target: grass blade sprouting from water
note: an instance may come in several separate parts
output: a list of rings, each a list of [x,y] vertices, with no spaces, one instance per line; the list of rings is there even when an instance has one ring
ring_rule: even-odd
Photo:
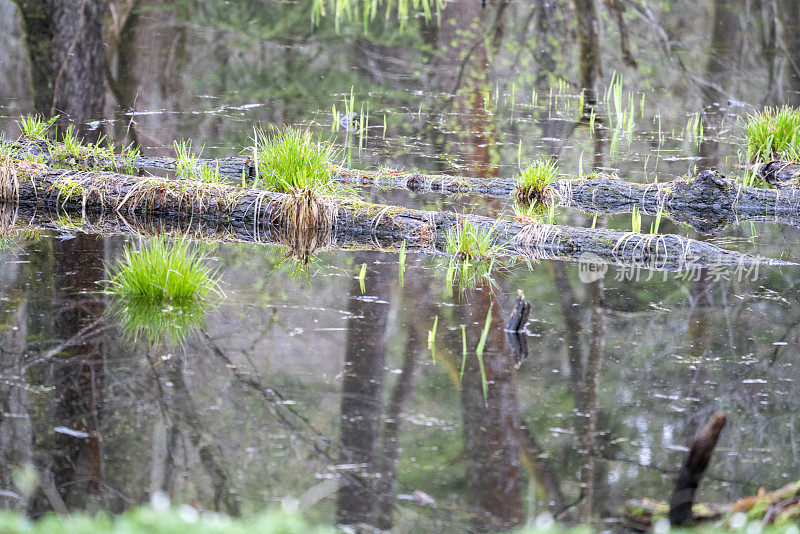
[[[359,274],[357,278],[359,282],[361,292],[362,296],[365,292],[365,278],[367,267],[366,263],[363,263],[360,269],[360,270]]]
[[[404,275],[406,255],[406,241],[404,240],[401,245],[399,252],[399,282],[401,286],[404,286]]]
[[[488,384],[484,365],[483,354],[486,341],[491,324],[492,316],[492,306],[491,304],[486,317],[485,323],[478,346],[476,350],[476,355],[478,359],[480,369],[482,386],[485,405],[487,404],[488,388]]]
[[[467,354],[467,345],[465,329],[465,325],[461,325],[462,341],[462,359],[459,378],[460,378],[460,382],[463,378],[464,373]]]
[[[428,338],[428,347],[431,352],[432,358],[433,363],[436,361],[435,354],[435,342],[436,334],[438,323],[438,314],[435,318],[431,331],[429,329]]]

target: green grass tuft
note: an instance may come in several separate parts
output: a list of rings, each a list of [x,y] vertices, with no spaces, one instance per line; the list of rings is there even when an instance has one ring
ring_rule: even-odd
[[[504,245],[495,243],[493,235],[494,227],[488,228],[482,228],[465,220],[455,228],[448,229],[446,237],[446,252],[451,255],[446,274],[446,288],[451,294],[453,285],[457,284],[460,290],[474,287],[481,280],[485,280],[491,289],[493,283],[491,276],[495,261],[494,257],[502,251]]]
[[[27,115],[23,116],[16,122],[23,136],[32,140],[46,140],[50,129],[58,118],[58,116],[55,116],[46,121],[42,115],[38,114],[36,115]]]
[[[176,156],[176,166],[175,175],[177,179],[186,180],[193,180],[208,183],[222,183],[225,181],[221,178],[218,167],[213,169],[207,165],[198,161],[202,156],[202,147],[196,155],[192,151],[192,143],[190,139],[189,141],[174,142],[174,148]]]
[[[482,228],[465,220],[461,224],[454,228],[449,228],[446,237],[446,252],[461,261],[479,261],[495,255],[500,251],[502,247],[494,243],[493,234],[493,228]]]
[[[548,160],[540,160],[535,162],[521,172],[516,179],[516,192],[515,197],[518,203],[525,206],[534,205],[540,205],[548,207],[554,203],[555,199],[555,191],[547,186],[554,181],[558,179],[558,168],[554,161]]]
[[[284,193],[292,193],[304,190],[309,190],[317,194],[328,195],[344,194],[348,189],[332,180],[332,165],[338,154],[331,142],[314,141],[310,132],[290,127],[279,129],[272,127],[269,132],[259,128],[254,129],[252,156],[256,169],[256,177],[252,187]]]
[[[543,188],[558,178],[558,168],[554,161],[550,160],[538,160],[522,171],[517,177],[517,183],[518,187],[530,187]]]
[[[789,106],[785,106],[778,108],[766,107],[763,111],[752,115],[748,115],[745,126],[745,139],[747,147],[747,160],[752,163],[762,163],[774,159],[797,161],[800,157],[800,110]]]
[[[189,532],[200,534],[317,534],[337,532],[333,527],[310,524],[300,513],[274,509],[267,510],[245,519],[231,517],[218,513],[198,512],[187,504],[163,509],[146,506],[135,507],[117,516],[110,516],[104,513],[93,515],[83,512],[64,515],[49,514],[32,521],[18,512],[0,511],[0,532],[7,534],[50,534],[66,532],[78,534],[109,534],[113,533],[142,534],[177,534]]]
[[[139,242],[138,246],[129,245],[125,247],[122,259],[117,267],[110,272],[109,284],[111,292],[122,296],[157,303],[172,301],[183,303],[202,300],[210,293],[222,294],[218,284],[217,274],[205,266],[206,254],[200,247],[191,247],[187,240],[170,242],[163,238],[158,238],[147,243]]]

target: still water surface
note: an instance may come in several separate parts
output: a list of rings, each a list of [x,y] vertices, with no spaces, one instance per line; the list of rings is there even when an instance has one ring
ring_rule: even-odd
[[[573,262],[508,263],[495,270],[494,282],[451,296],[445,288],[446,260],[409,253],[401,286],[396,253],[334,250],[319,253],[306,278],[289,275],[282,250],[272,245],[216,244],[210,248],[225,294],[198,325],[185,327],[183,343],[149,343],[126,336],[102,284],[127,240],[73,228],[26,231],[18,216],[18,230],[4,241],[0,262],[0,409],[0,489],[18,493],[19,472],[32,465],[40,475],[40,488],[22,499],[0,493],[0,503],[38,515],[49,509],[121,511],[164,491],[176,502],[245,515],[282,503],[294,503],[317,521],[399,531],[508,530],[548,511],[568,522],[587,521],[614,527],[625,499],[667,496],[689,439],[716,409],[729,417],[700,494],[704,501],[723,502],[798,479],[800,272],[796,267],[667,273],[611,267],[600,281],[583,283]],[[653,14],[672,39],[668,48],[644,16],[627,13],[636,69],[621,60],[616,25],[604,19],[596,66],[577,62],[578,37],[571,7],[551,4],[455,2],[447,4],[438,29],[417,22],[404,34],[386,23],[365,37],[360,24],[345,24],[337,34],[330,19],[313,32],[306,3],[155,2],[141,1],[108,31],[108,89],[104,107],[86,122],[118,145],[137,142],[146,155],[172,155],[172,140],[190,139],[210,157],[238,153],[258,122],[299,125],[337,142],[354,168],[388,167],[484,177],[509,176],[535,157],[554,156],[566,177],[595,168],[616,169],[623,178],[646,183],[713,167],[735,176],[741,150],[741,117],[765,104],[797,103],[794,78],[760,47],[761,28],[739,2],[699,2]],[[2,0],[0,127],[11,138],[18,134],[13,120],[34,109],[21,23],[14,4]],[[797,228],[748,223],[703,239],[736,251],[798,261]],[[368,189],[361,194],[371,201],[493,215],[511,211],[507,201]],[[503,328],[520,289],[533,306],[526,332],[529,356],[516,366]],[[622,107],[633,116],[630,132],[614,136],[614,97],[604,98],[614,72],[623,74]],[[581,120],[581,88],[587,68],[595,73],[596,118]],[[335,113],[349,112],[352,93],[353,109],[369,119],[363,135],[335,128]],[[489,310],[492,318],[483,359],[487,383],[485,394],[476,350]],[[592,215],[561,209],[556,217],[563,224],[590,226]],[[600,216],[596,224],[629,231],[630,215]],[[698,238],[694,230],[662,220],[661,230]],[[686,131],[697,113],[705,123],[701,136]],[[427,339],[436,316],[435,359]],[[365,290],[355,277],[366,264]],[[464,338],[468,356],[461,370]]]

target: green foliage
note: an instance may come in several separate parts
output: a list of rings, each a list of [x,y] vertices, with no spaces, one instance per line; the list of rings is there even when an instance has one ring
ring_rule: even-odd
[[[99,170],[128,171],[133,169],[135,160],[139,157],[139,150],[131,145],[123,148],[121,153],[117,157],[113,146],[104,146],[105,136],[101,136],[96,143],[85,143],[83,139],[78,139],[74,125],[69,125],[63,133],[61,143],[48,146],[51,165],[58,165],[81,170]]]
[[[398,273],[399,277],[399,282],[401,286],[404,286],[404,276],[406,256],[406,241],[404,240],[401,245],[399,252],[399,269]]]
[[[453,228],[448,229],[446,237],[446,252],[461,261],[478,261],[495,255],[502,250],[502,246],[498,244],[494,243],[493,234],[494,227],[488,228],[483,228],[464,220],[461,224]]]
[[[664,213],[663,205],[660,205],[655,217],[654,223],[651,223],[650,232],[652,234],[658,234],[659,232],[662,217],[663,211]]]
[[[357,279],[359,282],[361,292],[362,296],[366,291],[365,286],[365,279],[367,268],[366,263],[363,263],[360,269]]]
[[[479,280],[487,281],[491,288],[492,284],[491,273],[494,266],[494,257],[502,251],[503,244],[495,243],[493,233],[495,226],[488,228],[482,228],[465,220],[455,228],[449,228],[446,237],[446,252],[451,255],[446,274],[446,287],[449,294],[456,283],[461,290],[475,286]]]
[[[747,116],[745,127],[745,139],[747,147],[747,158],[749,162],[754,163],[764,162],[773,159],[782,159],[795,161],[800,159],[800,110],[789,106],[785,106],[778,108],[767,107],[761,112]]]
[[[518,204],[522,206],[535,206],[540,205],[546,208],[552,206],[555,202],[555,191],[547,186],[558,178],[558,168],[555,162],[551,160],[537,160],[521,172],[516,178],[516,187],[515,198]]]
[[[69,532],[75,534],[146,534],[181,534],[187,532],[198,534],[245,534],[256,533],[305,534],[332,533],[336,530],[327,527],[310,525],[297,513],[278,510],[272,510],[248,519],[237,519],[215,513],[204,513],[200,514],[188,505],[164,510],[157,510],[151,507],[139,507],[112,518],[102,514],[93,517],[86,514],[48,515],[34,522],[14,512],[0,511],[0,531],[4,534],[53,534]]]
[[[463,376],[465,368],[466,361],[467,355],[467,343],[466,336],[465,325],[460,325],[461,329],[462,343],[462,357],[459,378],[459,380],[463,380]]]
[[[118,266],[110,272],[109,284],[112,293],[129,298],[135,298],[154,303],[164,303],[170,301],[181,303],[202,300],[211,292],[221,294],[216,272],[212,272],[205,265],[206,255],[202,248],[196,247],[192,248],[187,240],[169,242],[164,238],[156,238],[147,243],[139,242],[138,246],[127,245],[123,253],[123,257]]]
[[[176,156],[175,165],[175,175],[177,179],[186,180],[194,180],[209,183],[221,183],[224,181],[220,176],[218,168],[211,169],[207,164],[198,162],[202,155],[202,147],[197,154],[192,153],[192,141],[187,141],[173,142]]]
[[[46,140],[49,130],[58,118],[58,116],[55,116],[46,121],[42,115],[38,114],[36,115],[27,115],[23,116],[16,122],[23,136],[31,140]]]
[[[178,344],[182,344],[188,334],[203,326],[209,306],[207,300],[193,300],[186,303],[176,303],[165,305],[145,298],[116,296],[111,303],[110,309],[122,330],[123,335],[128,339],[135,341],[142,339],[152,345],[168,342]]]
[[[436,335],[438,326],[438,320],[439,318],[437,314],[434,320],[432,328],[429,331],[427,340],[428,348],[431,352],[432,360],[434,362],[436,361],[435,348]]]
[[[483,357],[484,349],[490,328],[492,319],[492,306],[490,305],[485,321],[484,327],[482,331],[478,346],[476,349],[476,355],[478,359],[481,377],[483,395],[485,403],[487,400],[488,390],[488,386]]]
[[[641,212],[634,205],[631,215],[631,227],[632,227],[631,231],[635,233],[641,233]]]
[[[555,162],[548,159],[546,160],[537,160],[521,172],[517,177],[517,186],[520,188],[531,188],[542,189],[549,184],[557,179],[559,170]]]
[[[12,143],[8,141],[6,137],[5,132],[0,132],[0,158],[7,157],[13,157],[16,152]]]
[[[332,143],[313,140],[310,132],[290,127],[279,129],[273,127],[268,133],[259,127],[254,130],[252,155],[256,170],[256,177],[253,183],[253,187],[284,193],[297,192],[303,190],[309,190],[319,194],[343,194],[347,189],[332,180],[332,164],[337,155]]]
[[[694,143],[698,143],[703,140],[704,130],[704,122],[701,113],[698,112],[689,118],[685,130],[686,138]]]
[[[393,0],[364,0],[312,0],[312,8],[311,15],[313,24],[317,26],[330,10],[335,21],[336,32],[338,32],[341,24],[361,20],[366,34],[369,23],[375,20],[379,8],[383,8],[388,22],[392,14],[396,12],[401,32],[405,29],[406,22],[420,13],[426,22],[430,22],[434,13],[439,21],[441,14],[441,10],[444,5],[443,0],[397,0],[396,10]]]
[[[556,213],[556,207],[554,203],[547,206],[540,203],[530,204],[522,204],[515,202],[513,209],[514,216],[518,221],[525,222],[533,221],[545,224],[553,224]]]
[[[63,202],[73,201],[74,202],[79,202],[90,193],[89,189],[85,187],[87,180],[86,178],[78,178],[70,176],[61,176],[53,184],[54,188],[58,190],[58,199]]]

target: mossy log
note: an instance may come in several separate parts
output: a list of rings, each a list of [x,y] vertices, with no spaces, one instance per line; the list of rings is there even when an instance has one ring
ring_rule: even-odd
[[[428,245],[432,251],[445,252],[447,232],[463,225],[465,221],[491,233],[494,242],[501,247],[502,253],[532,259],[568,257],[581,258],[653,269],[674,271],[706,266],[730,266],[791,263],[756,258],[676,235],[648,235],[608,230],[505,221],[474,215],[462,215],[452,212],[432,212],[364,202],[354,198],[318,197],[311,212],[326,212],[326,216],[297,225],[297,213],[304,208],[305,197],[243,188],[234,186],[150,177],[139,177],[108,172],[86,172],[49,168],[44,165],[6,158],[0,164],[0,200],[13,204],[57,207],[71,213],[94,213],[147,214],[157,217],[172,217],[253,229],[256,236],[271,231],[278,232],[284,242],[294,247],[308,247],[346,236],[373,239],[391,239]]]
[[[785,187],[774,189],[746,187],[712,171],[702,171],[697,176],[678,178],[668,182],[644,184],[625,181],[614,175],[605,175],[569,180],[557,180],[547,187],[559,193],[558,203],[585,211],[610,214],[631,212],[635,206],[641,213],[653,215],[660,212],[664,218],[689,225],[703,235],[713,235],[728,226],[745,222],[774,222],[800,227],[800,188],[787,187],[800,183],[800,166],[784,162],[771,162],[761,166],[760,175],[768,180],[781,182]],[[373,185],[381,187],[404,188],[415,192],[461,193],[500,198],[512,198],[516,190],[516,181],[509,178],[487,179],[433,175],[384,169],[373,171],[350,169],[336,165],[332,172],[335,180],[356,185]],[[196,159],[196,163],[218,169],[221,174],[237,178],[255,176],[254,162],[248,157],[228,157],[216,159]],[[119,158],[115,161],[98,158],[82,162],[84,167],[115,168],[129,163],[140,169],[175,169],[175,159],[140,156],[131,162]],[[24,141],[13,144],[24,153],[41,154],[47,162],[50,144],[40,141]]]

